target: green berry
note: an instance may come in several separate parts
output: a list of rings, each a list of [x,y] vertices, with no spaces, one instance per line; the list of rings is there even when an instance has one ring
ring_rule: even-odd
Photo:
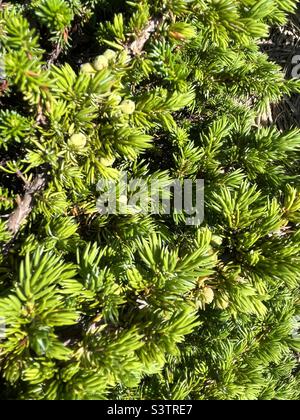
[[[90,74],[94,74],[95,72],[95,70],[93,66],[89,63],[83,63],[81,67],[81,71],[84,73]]]
[[[104,166],[108,167],[112,166],[115,161],[115,158],[100,158],[100,163]]]
[[[228,295],[227,297],[226,295],[221,297],[219,296],[216,302],[216,307],[220,309],[224,309],[224,310],[228,308],[229,304],[229,300]]]
[[[120,52],[118,56],[118,63],[122,65],[124,65],[130,62],[130,58],[131,59],[129,54],[127,50],[124,50]]]
[[[133,113],[135,110],[135,103],[131,100],[123,100],[121,104],[120,105],[120,109],[123,113],[128,115],[133,114]]]
[[[109,101],[110,105],[114,106],[118,106],[121,102],[122,101],[122,97],[119,95],[112,93],[109,97]]]
[[[203,291],[203,293],[204,299],[206,304],[209,304],[213,302],[214,298],[214,293],[213,289],[209,287],[205,287]]]
[[[221,246],[223,241],[223,238],[220,236],[216,235],[212,235],[212,245],[215,246]]]
[[[110,49],[107,49],[103,54],[103,56],[107,58],[108,61],[112,61],[116,58],[117,54],[116,52]]]
[[[93,66],[96,71],[101,71],[103,69],[107,68],[109,63],[108,64],[108,59],[103,55],[98,55],[93,62]]]
[[[85,135],[81,133],[77,133],[79,134],[73,134],[70,138],[68,142],[69,146],[73,147],[77,149],[81,149],[84,148],[87,142],[87,139]]]

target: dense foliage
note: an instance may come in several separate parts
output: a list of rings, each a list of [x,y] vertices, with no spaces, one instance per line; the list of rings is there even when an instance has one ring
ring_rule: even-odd
[[[259,51],[259,39],[267,37],[270,25],[284,23],[287,15],[294,10],[295,2],[290,0],[35,0],[0,2],[0,25],[2,68],[0,84],[0,239],[1,243],[0,292],[0,312],[5,328],[0,344],[0,395],[2,399],[101,399],[105,398],[236,399],[296,399],[300,398],[299,351],[300,195],[299,157],[300,132],[297,128],[283,133],[275,127],[264,126],[263,115],[272,102],[279,101],[282,95],[300,91],[299,81],[285,80],[280,68]],[[205,179],[205,220],[200,226],[188,225],[186,214],[143,214],[136,208],[124,216],[100,214],[96,206],[98,181],[116,179],[125,171],[132,177],[158,181],[167,187],[173,179]]]

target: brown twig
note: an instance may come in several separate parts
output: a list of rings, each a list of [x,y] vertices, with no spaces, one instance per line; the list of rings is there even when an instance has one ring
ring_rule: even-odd
[[[62,46],[58,43],[57,42],[54,49],[49,56],[49,59],[47,61],[47,69],[49,69],[53,63],[57,60],[62,51]]]
[[[48,56],[46,64],[43,68],[50,69],[51,65],[55,63],[58,59],[60,55],[63,51],[63,45],[59,40],[58,42],[54,44],[54,47],[52,51]],[[74,28],[70,29],[72,30],[70,31],[66,28],[65,27],[63,34],[63,36],[64,42],[68,42],[67,41],[69,34],[73,32]]]
[[[19,230],[22,223],[28,216],[31,212],[33,207],[33,202],[35,194],[43,188],[45,184],[45,179],[43,175],[39,175],[30,183],[25,184],[25,193],[23,197],[19,199],[18,206],[9,217],[8,222],[8,227],[9,231],[15,235]]]
[[[156,29],[161,22],[161,19],[156,18],[152,18],[141,32],[138,38],[133,41],[126,46],[127,50],[134,56],[140,55],[142,53],[144,46],[149,39],[151,35]]]

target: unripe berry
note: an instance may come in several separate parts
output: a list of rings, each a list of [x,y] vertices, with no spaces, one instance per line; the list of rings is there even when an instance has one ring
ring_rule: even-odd
[[[84,73],[90,74],[94,74],[95,72],[95,70],[93,66],[89,63],[85,63],[81,65],[81,71]]]
[[[214,293],[213,289],[209,287],[205,287],[203,291],[203,293],[204,299],[206,304],[209,304],[213,302],[214,298]]]
[[[124,50],[120,52],[118,56],[118,63],[122,65],[124,65],[130,62],[130,58],[131,59],[129,54],[127,50]]]
[[[112,61],[116,58],[117,54],[116,52],[110,49],[107,49],[103,54],[103,56],[107,58],[108,61]]]
[[[107,68],[109,63],[108,64],[108,59],[103,55],[98,55],[93,62],[93,66],[96,71],[100,71],[105,68]]]
[[[131,100],[123,100],[119,107],[121,111],[125,114],[129,115],[134,113],[135,109],[135,103]]]
[[[108,167],[112,166],[115,161],[115,158],[106,158],[102,157],[101,159],[100,157],[100,163],[104,166]]]
[[[218,300],[217,298],[216,304],[217,308],[221,309],[225,309],[224,310],[228,308],[229,304],[229,300],[228,296],[224,295],[222,297],[218,297]]]
[[[73,134],[70,138],[68,142],[69,146],[73,147],[77,149],[81,149],[85,147],[87,140],[85,135],[81,133],[76,133],[78,134]]]
[[[117,106],[121,103],[122,99],[123,98],[119,95],[112,93],[109,97],[109,104],[112,106]]]
[[[215,246],[221,246],[223,241],[223,238],[220,236],[216,235],[212,235],[212,245]]]

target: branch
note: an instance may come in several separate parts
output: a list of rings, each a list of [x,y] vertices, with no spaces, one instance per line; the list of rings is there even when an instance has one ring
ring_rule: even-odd
[[[144,46],[149,39],[151,35],[156,29],[161,22],[161,19],[154,18],[149,21],[147,25],[141,32],[139,37],[131,43],[127,44],[127,48],[133,56],[139,55],[141,54],[144,47]]]
[[[25,184],[25,193],[23,197],[19,200],[18,207],[14,211],[9,217],[8,222],[8,229],[15,235],[19,230],[22,223],[28,216],[31,212],[33,207],[33,202],[35,194],[43,188],[45,184],[45,179],[42,175],[38,175],[31,183]]]
[[[46,64],[44,67],[45,68],[48,70],[50,69],[51,65],[55,63],[58,59],[64,48],[64,46],[61,42],[61,40],[60,40],[54,44],[54,47],[52,51],[48,56]],[[67,42],[69,34],[70,33],[74,32],[74,28],[73,27],[69,33],[69,29],[65,28],[63,34],[63,39],[65,43]]]
[[[59,42],[57,43],[56,43],[53,50],[50,54],[47,60],[47,63],[46,68],[49,69],[53,63],[57,60],[62,51],[63,47],[61,46]]]

